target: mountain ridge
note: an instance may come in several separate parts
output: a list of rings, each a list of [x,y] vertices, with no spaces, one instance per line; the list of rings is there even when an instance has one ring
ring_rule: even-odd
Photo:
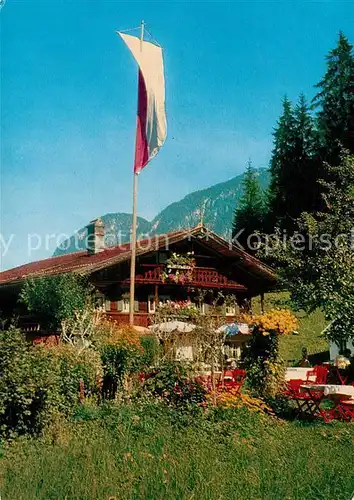
[[[245,173],[242,173],[226,181],[221,182],[204,189],[198,190],[188,194],[180,200],[173,202],[162,210],[150,221],[138,216],[138,237],[145,237],[149,235],[162,234],[181,229],[185,229],[196,226],[203,220],[204,225],[226,239],[231,233],[233,214],[242,194],[242,185]],[[105,225],[106,233],[106,246],[112,246],[130,241],[132,215],[126,212],[106,213],[101,218]],[[86,244],[87,227],[83,227],[62,243],[55,251],[53,255],[56,256],[83,250]],[[269,183],[269,171],[264,168],[256,169],[262,189],[266,189]]]

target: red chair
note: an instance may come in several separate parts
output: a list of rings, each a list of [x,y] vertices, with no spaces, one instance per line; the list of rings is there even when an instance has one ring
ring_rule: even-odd
[[[302,410],[303,406],[299,403],[302,401],[307,401],[311,398],[310,397],[307,393],[302,390],[301,386],[307,383],[302,380],[303,379],[294,379],[287,382],[285,390],[282,393],[290,399],[291,399],[295,400],[300,410]]]
[[[236,369],[234,370],[228,370],[224,371],[221,380],[218,385],[218,388],[229,390],[233,390],[237,393],[239,393],[246,377],[246,371],[242,369]]]
[[[317,365],[319,366],[315,366],[313,370],[309,371],[307,374],[307,378],[306,383],[311,383],[320,384],[322,385],[327,383],[327,379],[329,371],[327,367],[322,365]],[[315,381],[311,381],[310,378],[311,376],[315,376]]]
[[[354,400],[347,400],[345,401],[341,401],[337,407],[341,415],[344,420],[350,422],[348,421],[354,420]]]
[[[313,418],[320,417],[326,422],[330,422],[335,416],[333,409],[324,409],[321,405],[321,403],[324,398],[324,394],[322,389],[318,389],[306,383],[302,380],[292,380],[288,382],[287,387],[283,393],[296,403],[300,415],[307,418]]]
[[[242,369],[236,369],[232,371],[233,375],[233,378],[234,376],[235,380],[242,379],[244,380],[245,379],[247,374],[246,375],[246,370]]]
[[[237,369],[233,370],[233,375],[236,386],[237,392],[240,392],[241,389],[247,376],[246,370],[242,369]]]
[[[155,376],[158,373],[155,371],[153,371],[148,373],[144,372],[141,372],[138,374],[139,380],[142,383],[144,383],[146,380],[151,378]]]
[[[301,379],[295,379],[287,382],[286,387],[283,393],[286,396],[291,400],[295,401],[300,415],[305,415],[309,413],[309,406],[311,399],[310,395],[302,390],[301,386],[307,383]]]
[[[301,388],[300,386],[305,382],[301,379],[293,379],[295,380],[290,380],[286,383],[286,387],[284,391],[282,393],[290,398],[294,398],[295,399],[299,394],[300,396]]]
[[[199,384],[206,390],[210,390],[211,388],[211,382],[210,377],[201,375],[195,378],[195,381]]]
[[[349,377],[349,376],[345,374],[345,370],[343,370],[339,368],[336,365],[336,372],[339,380],[341,384],[342,385],[346,385],[347,381]],[[344,375],[343,373],[344,371]]]

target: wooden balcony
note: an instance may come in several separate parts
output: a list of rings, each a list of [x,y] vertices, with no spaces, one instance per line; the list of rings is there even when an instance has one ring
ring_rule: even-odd
[[[187,286],[203,288],[209,288],[232,289],[243,291],[248,290],[244,286],[230,279],[213,268],[195,267],[191,272],[191,276],[182,281],[176,282],[170,279],[164,280],[163,275],[166,266],[142,265],[138,268],[135,280],[136,284],[161,284],[181,286]],[[128,284],[131,279],[127,279],[122,282]]]

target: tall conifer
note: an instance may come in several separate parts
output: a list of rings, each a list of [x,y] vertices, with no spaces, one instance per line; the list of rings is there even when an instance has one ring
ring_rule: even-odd
[[[320,208],[322,202],[318,180],[321,176],[321,162],[318,157],[317,150],[317,136],[314,129],[314,122],[304,95],[302,93],[297,104],[294,109],[286,97],[283,102],[283,112],[278,122],[278,126],[274,133],[274,146],[270,166],[271,180],[269,192],[268,207],[269,212],[267,228],[270,232],[275,225],[290,231],[294,228],[295,220],[303,212],[314,212]]]
[[[292,170],[292,166],[295,149],[295,129],[296,123],[293,110],[292,105],[288,98],[284,96],[283,103],[283,111],[276,128],[273,134],[274,138],[274,144],[270,166],[271,179],[269,188],[267,225],[269,230],[276,224],[285,217],[288,211],[287,202],[287,191],[286,187],[289,181],[289,170]]]
[[[252,165],[250,160],[248,164],[243,182],[243,193],[234,214],[233,231],[232,230],[233,237],[237,237],[237,242],[247,250],[251,250],[248,245],[248,237],[254,233],[263,229],[264,206],[262,189],[255,170]]]
[[[318,136],[315,130],[314,120],[311,115],[305,96],[301,94],[294,111],[295,123],[295,140],[294,163],[293,174],[288,186],[289,190],[288,199],[289,205],[289,211],[292,218],[296,218],[303,212],[314,212],[320,209],[322,205],[321,187],[318,181],[324,176],[324,166],[318,154]]]
[[[317,118],[317,124],[321,145],[321,154],[324,159],[332,164],[339,164],[340,158],[341,146],[353,153],[354,151],[354,62],[353,47],[349,42],[342,32],[340,32],[336,48],[330,51],[327,57],[327,70],[323,78],[315,87],[320,90],[313,100],[314,107],[318,109]]]

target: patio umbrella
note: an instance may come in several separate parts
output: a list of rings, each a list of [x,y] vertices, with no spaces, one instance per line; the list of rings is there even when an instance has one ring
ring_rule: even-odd
[[[251,333],[249,326],[247,323],[233,323],[229,324],[226,324],[219,327],[216,331],[219,333],[225,333],[226,337],[240,334],[245,335],[250,335]]]
[[[195,329],[196,327],[195,325],[188,323],[180,321],[170,321],[166,322],[163,322],[155,325],[149,326],[149,329],[153,331],[157,331],[165,333],[178,332],[184,333],[188,333]]]

